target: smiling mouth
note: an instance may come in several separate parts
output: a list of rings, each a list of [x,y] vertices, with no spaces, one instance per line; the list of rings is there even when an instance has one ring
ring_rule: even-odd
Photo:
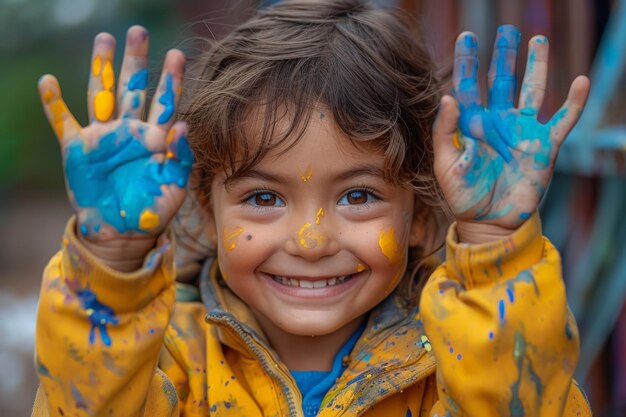
[[[341,284],[352,279],[354,274],[349,274],[328,279],[314,280],[302,280],[281,276],[275,275],[271,275],[272,279],[277,282],[283,285],[291,287],[308,288],[322,288],[336,286]]]

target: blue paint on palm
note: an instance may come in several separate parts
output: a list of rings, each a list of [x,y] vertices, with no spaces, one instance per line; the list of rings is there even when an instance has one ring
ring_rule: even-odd
[[[102,341],[107,346],[111,346],[111,340],[108,334],[106,326],[110,324],[118,324],[118,320],[115,316],[113,309],[99,302],[95,294],[89,288],[85,288],[78,291],[77,295],[91,322],[91,327],[89,335],[89,343],[94,345],[95,339],[96,328],[99,330]]]
[[[127,86],[128,90],[132,91],[139,90],[145,90],[147,86],[148,80],[148,69],[143,69],[132,75],[129,81]]]
[[[177,159],[168,159],[161,163],[152,158],[152,152],[146,148],[142,142],[143,131],[138,128],[136,133],[130,130],[128,123],[123,122],[117,129],[101,138],[97,148],[86,152],[82,142],[78,140],[68,146],[65,167],[68,184],[78,206],[82,208],[91,208],[95,211],[90,213],[92,224],[100,224],[103,220],[121,233],[129,231],[143,232],[139,227],[140,215],[144,209],[155,207],[155,198],[162,195],[161,186],[175,184],[179,187],[185,187],[190,174],[193,157],[187,142],[184,137],[173,143],[176,149],[172,149]]]
[[[493,80],[489,92],[489,105],[486,109],[481,103],[478,76],[477,40],[471,35],[466,35],[457,44],[454,94],[459,103],[460,116],[459,129],[466,139],[485,142],[495,153],[482,146],[473,146],[469,148],[471,165],[465,175],[466,186],[473,189],[474,197],[465,210],[471,208],[490,193],[497,192],[496,181],[505,181],[498,190],[506,190],[525,177],[519,166],[523,159],[532,157],[532,168],[539,171],[549,168],[553,154],[550,136],[550,128],[564,116],[565,109],[560,112],[545,126],[536,119],[536,110],[530,106],[533,100],[527,100],[519,111],[513,107],[516,88],[515,63],[521,37],[520,32],[513,26],[507,25],[499,27],[492,64]],[[503,216],[509,213],[512,208],[508,206],[497,213],[488,213],[485,218],[493,218]],[[536,55],[532,51],[526,75],[531,75],[535,68]],[[513,155],[514,150],[520,151],[517,160]],[[524,142],[523,152],[519,145]],[[544,37],[540,43],[548,42]]]
[[[173,89],[173,77],[169,72],[165,77],[165,90],[159,99],[159,103],[165,106],[164,110],[160,115],[158,119],[158,124],[163,124],[169,121],[174,113],[175,105],[175,95]]]

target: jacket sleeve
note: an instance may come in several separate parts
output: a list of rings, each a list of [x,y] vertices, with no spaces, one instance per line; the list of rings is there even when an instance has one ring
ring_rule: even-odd
[[[120,273],[105,266],[81,245],[75,234],[75,219],[71,219],[66,228],[61,251],[52,258],[44,272],[37,315],[35,359],[40,383],[33,415],[111,416],[127,416],[148,415],[163,416],[178,415],[178,400],[175,389],[167,376],[155,368],[175,299],[173,251],[167,234],[160,237],[154,250],[148,254],[142,269],[132,273]]]
[[[558,251],[542,236],[539,216],[535,214],[507,239],[478,245],[458,243],[454,224],[447,235],[446,260],[431,276],[423,291],[420,308],[425,328],[437,360],[437,380],[439,400],[431,412],[433,416],[570,416],[587,416],[591,414],[584,396],[572,378],[577,362],[579,350],[578,329],[567,304]]]

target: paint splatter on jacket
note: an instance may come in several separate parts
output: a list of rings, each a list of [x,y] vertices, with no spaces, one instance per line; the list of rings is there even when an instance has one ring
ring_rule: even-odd
[[[124,275],[105,267],[83,248],[74,235],[75,222],[69,221],[62,249],[50,262],[44,273],[37,323],[36,364],[41,384],[34,406],[33,416],[274,416],[301,416],[301,396],[288,370],[268,344],[249,309],[217,279],[216,268],[207,263],[199,276],[203,302],[194,301],[174,302],[176,295],[173,254],[168,235],[162,237],[140,271]],[[542,235],[536,214],[507,240],[481,245],[457,244],[454,225],[447,235],[447,260],[433,273],[423,291],[420,310],[408,308],[405,299],[394,293],[370,313],[366,329],[346,362],[348,367],[325,397],[318,416],[559,416],[591,416],[587,401],[572,377],[578,356],[578,331],[566,304],[558,252]]]

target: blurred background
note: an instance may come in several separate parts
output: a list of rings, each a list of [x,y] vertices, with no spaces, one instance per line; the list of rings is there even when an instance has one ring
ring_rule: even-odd
[[[485,72],[497,26],[503,23],[513,23],[522,29],[524,43],[537,32],[549,37],[551,44],[548,90],[541,117],[546,120],[560,106],[575,75],[590,74],[593,88],[586,111],[561,152],[555,179],[542,208],[545,232],[561,251],[570,304],[582,332],[581,358],[577,376],[588,394],[596,416],[626,416],[626,166],[626,0],[377,0],[377,3],[399,6],[416,17],[443,72],[451,67],[454,39],[461,30],[473,30],[481,41],[481,61]],[[60,157],[56,140],[43,114],[36,91],[36,82],[43,73],[53,73],[59,78],[67,104],[80,122],[86,123],[86,89],[92,38],[100,31],[110,31],[118,40],[117,68],[126,29],[133,24],[142,24],[151,31],[150,65],[154,79],[158,76],[161,58],[169,48],[178,47],[194,55],[192,38],[221,36],[260,6],[272,1],[238,0],[47,0],[0,0],[0,231],[0,371],[0,416],[28,416],[38,382],[33,365],[34,325],[40,275],[50,256],[59,249],[61,234],[71,210],[65,199]],[[525,60],[526,48],[522,47],[520,62]]]

